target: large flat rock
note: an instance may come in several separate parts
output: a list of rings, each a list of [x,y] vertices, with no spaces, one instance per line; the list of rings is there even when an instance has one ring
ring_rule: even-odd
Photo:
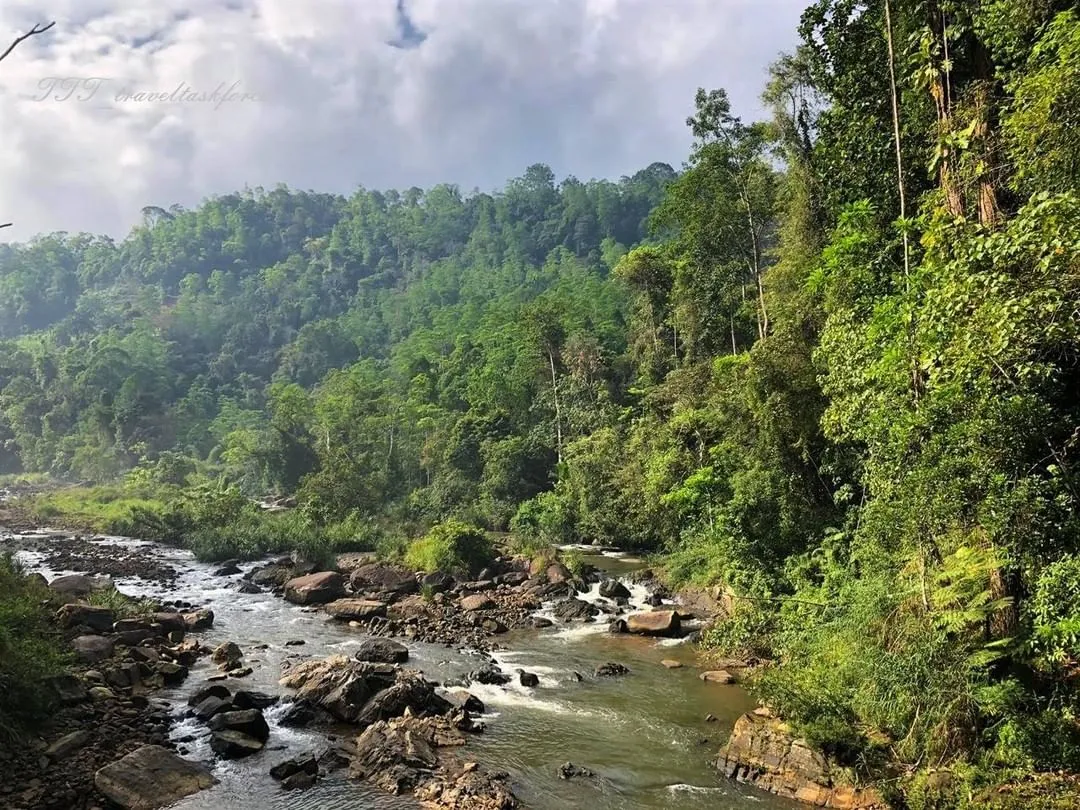
[[[97,771],[94,781],[98,790],[125,810],[156,810],[173,804],[183,798],[213,786],[217,781],[204,766],[183,759],[163,747],[148,745]]]

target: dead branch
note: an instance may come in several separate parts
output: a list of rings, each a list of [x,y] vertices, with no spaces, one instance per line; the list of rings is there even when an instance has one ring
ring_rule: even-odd
[[[17,37],[0,56],[0,61],[3,61],[17,46],[30,37],[46,32],[55,25],[55,21],[43,26],[39,24],[35,24],[32,29],[22,35]]]

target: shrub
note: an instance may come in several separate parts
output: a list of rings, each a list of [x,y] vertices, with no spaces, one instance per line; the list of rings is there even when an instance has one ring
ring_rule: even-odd
[[[0,557],[0,742],[12,743],[46,714],[51,705],[51,696],[43,684],[46,678],[61,671],[66,659],[55,631],[41,605],[48,595],[38,584],[27,579],[11,556]]]
[[[440,571],[457,575],[473,576],[492,561],[494,554],[493,546],[483,530],[455,520],[450,520],[435,526],[426,537],[413,543],[405,553],[405,562],[409,567],[427,572]]]

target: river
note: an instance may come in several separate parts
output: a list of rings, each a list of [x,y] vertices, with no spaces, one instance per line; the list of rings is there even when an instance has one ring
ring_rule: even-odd
[[[503,649],[493,654],[506,672],[521,668],[540,676],[540,687],[468,685],[469,690],[486,703],[485,733],[473,736],[462,753],[492,769],[509,771],[522,804],[533,810],[613,810],[677,808],[692,810],[792,810],[803,806],[718,777],[709,764],[740,714],[754,707],[753,701],[741,688],[701,682],[690,647],[663,640],[609,635],[603,622],[508,633],[498,639]],[[133,577],[114,580],[124,593],[167,600],[185,600],[215,611],[214,627],[201,635],[206,645],[235,640],[254,674],[242,681],[246,688],[277,694],[288,693],[277,682],[284,660],[347,654],[367,637],[362,631],[328,619],[324,614],[290,604],[271,594],[239,594],[235,577],[215,577],[211,566],[196,562],[189,552],[126,539],[109,538],[99,542],[144,546],[181,573],[169,589]],[[276,722],[280,709],[266,710],[272,734],[265,750],[244,760],[219,762],[213,767],[220,784],[175,805],[175,810],[386,810],[417,807],[412,799],[389,795],[336,773],[304,792],[284,792],[266,775],[271,765],[302,752],[323,750],[327,743],[327,730],[284,728]],[[172,704],[176,719],[171,735],[189,758],[212,761],[206,726],[185,717],[187,697],[215,670],[206,658],[195,665],[184,685],[159,695]],[[460,679],[483,660],[478,655],[446,647],[409,642],[411,666],[440,683]],[[635,567],[632,561],[596,554],[586,560],[618,576]],[[630,675],[607,679],[591,677],[596,665],[612,660],[630,668]],[[595,772],[595,778],[560,779],[558,767],[568,761]],[[40,552],[20,552],[27,566],[50,577],[73,572],[45,570]],[[645,591],[630,584],[633,603],[641,604]],[[684,668],[666,669],[661,659],[682,660]],[[344,738],[356,731],[344,728],[331,730]]]

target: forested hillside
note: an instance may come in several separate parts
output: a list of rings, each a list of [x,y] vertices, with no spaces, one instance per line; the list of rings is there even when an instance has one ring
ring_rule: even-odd
[[[679,173],[659,163],[618,182],[560,182],[538,165],[497,194],[462,195],[451,187],[337,197],[279,190],[214,198],[193,211],[146,209],[146,222],[123,241],[56,234],[0,252],[0,424],[6,469],[109,481],[180,485],[190,473],[223,477],[234,493],[296,492],[307,529],[350,538],[372,523],[405,535],[453,517],[534,544],[595,541],[662,553],[671,580],[721,586],[735,608],[706,639],[717,650],[772,659],[755,687],[774,709],[860,777],[884,775],[910,808],[965,807],[982,787],[1033,774],[1080,770],[1080,476],[1080,13],[1068,0],[817,0],[804,12],[799,50],[776,61],[764,96],[773,116],[755,124],[736,117],[723,90],[700,91],[689,121],[695,147]]]

